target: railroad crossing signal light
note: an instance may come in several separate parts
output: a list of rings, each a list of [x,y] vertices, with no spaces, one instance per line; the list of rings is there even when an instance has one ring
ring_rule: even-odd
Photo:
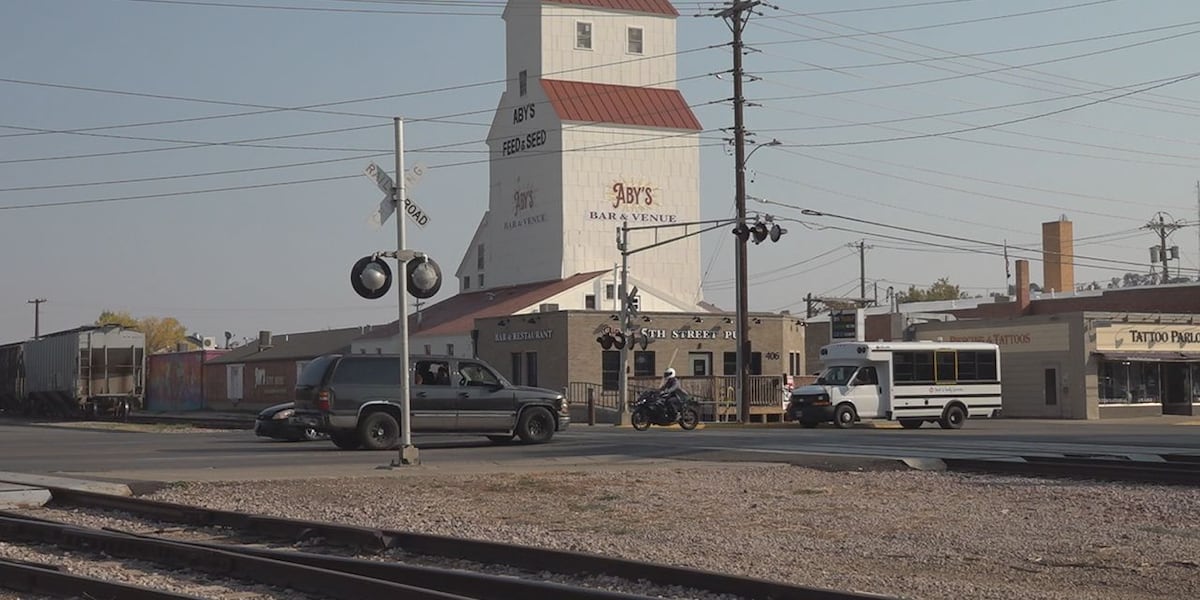
[[[750,229],[743,223],[739,223],[732,231],[733,234],[742,241],[748,240],[750,233]]]
[[[769,231],[769,237],[772,242],[778,242],[781,237],[788,231],[777,224],[773,224]]]
[[[365,299],[377,299],[385,295],[391,287],[393,278],[391,270],[386,261],[378,255],[364,256],[353,265],[351,272],[351,281],[354,291]],[[426,299],[433,297],[440,289],[442,278],[440,267],[435,261],[425,256],[417,256],[406,260],[406,278],[405,285],[409,294],[417,298]]]
[[[753,237],[754,244],[759,244],[767,238],[769,232],[765,223],[760,221],[750,228],[750,232]]]
[[[438,263],[427,257],[407,261],[406,271],[407,276],[406,287],[409,294],[417,298],[424,299],[430,298],[437,294],[440,289],[442,277]]]
[[[384,260],[374,256],[366,256],[356,262],[351,271],[351,281],[354,291],[363,298],[370,299],[376,299],[385,295],[390,288],[392,280],[392,273],[390,268]]]
[[[596,340],[601,346],[604,350],[608,350],[612,348],[613,342],[613,338],[610,334],[606,333],[597,337]]]

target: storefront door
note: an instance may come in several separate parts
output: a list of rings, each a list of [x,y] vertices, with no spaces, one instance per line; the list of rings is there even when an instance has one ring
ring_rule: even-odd
[[[1163,382],[1162,410],[1164,414],[1183,415],[1192,415],[1192,406],[1187,363],[1161,363]]]
[[[706,377],[712,375],[711,365],[712,361],[712,354],[708,352],[691,352],[689,355],[689,362],[691,365],[691,375],[696,376],[702,376]]]

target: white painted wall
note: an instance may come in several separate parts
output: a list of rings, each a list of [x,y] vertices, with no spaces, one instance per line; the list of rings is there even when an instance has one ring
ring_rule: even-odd
[[[675,18],[542,3],[538,0],[511,0],[505,10],[507,82],[489,132],[490,186],[487,213],[456,274],[461,292],[464,277],[471,277],[470,291],[565,278],[579,273],[610,269],[622,259],[616,246],[617,228],[626,220],[634,227],[653,223],[694,221],[699,219],[699,135],[675,130],[561,122],[540,85],[539,76],[561,79],[628,85],[674,88],[675,57],[662,55],[675,51]],[[700,300],[700,241],[693,237],[630,257],[630,277],[650,282],[657,291],[673,298],[658,310],[693,309]],[[683,227],[631,233],[632,249],[685,232]],[[643,56],[656,57],[629,62],[626,37],[628,26],[643,28]],[[575,49],[576,21],[592,23],[592,50]],[[585,309],[582,293],[577,300],[562,303],[562,308]],[[618,200],[627,189],[637,189],[633,202]],[[519,72],[527,71],[525,95],[519,92]],[[479,270],[476,251],[483,244],[485,265]],[[603,288],[597,292],[598,308],[604,308]]]

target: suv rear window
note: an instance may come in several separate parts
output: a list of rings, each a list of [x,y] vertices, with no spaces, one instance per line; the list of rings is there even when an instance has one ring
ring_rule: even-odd
[[[330,364],[334,361],[336,357],[330,356],[322,356],[308,363],[302,370],[297,380],[297,386],[303,386],[316,387],[320,385],[325,374]]]
[[[400,362],[397,358],[353,357],[345,357],[338,364],[333,376],[333,384],[378,385],[400,385]]]

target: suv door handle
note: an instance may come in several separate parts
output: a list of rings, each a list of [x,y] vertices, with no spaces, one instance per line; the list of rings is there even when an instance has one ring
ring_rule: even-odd
[[[464,399],[468,398],[469,394],[466,392],[459,392],[458,395],[459,398]]]
[[[417,392],[415,395],[416,397],[421,398],[425,398],[426,396],[426,392]]]

